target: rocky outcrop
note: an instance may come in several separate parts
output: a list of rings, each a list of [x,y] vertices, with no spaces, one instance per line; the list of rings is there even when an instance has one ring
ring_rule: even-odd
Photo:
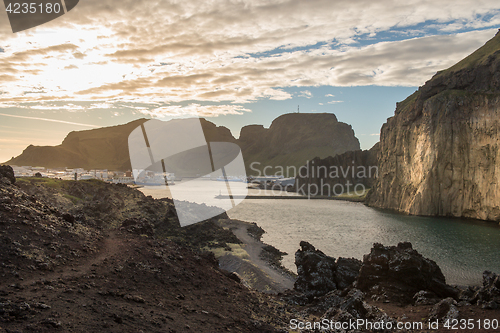
[[[386,246],[376,243],[369,254],[365,255],[363,259],[363,264],[360,270],[357,280],[357,288],[371,295],[376,299],[381,300],[387,300],[404,304],[412,303],[413,298],[416,293],[423,290],[432,292],[441,298],[446,297],[450,297],[457,298],[457,290],[447,285],[444,277],[438,265],[432,260],[426,258],[413,249],[411,243],[400,243],[396,246]]]
[[[20,179],[13,185],[1,169],[0,178],[0,331],[8,332],[223,332],[230,328],[236,332],[277,333],[276,325],[290,321],[283,310],[279,312],[267,305],[271,298],[251,291],[221,272],[214,255],[196,250],[220,243],[224,240],[213,236],[219,232],[231,236],[231,243],[238,239],[231,232],[213,223],[202,226],[204,230],[197,232],[195,224],[183,234],[170,212],[173,207],[172,200],[156,200],[128,187],[96,181],[62,181],[44,178]],[[199,246],[185,247],[178,244],[181,240]],[[173,232],[164,233],[169,227]]]
[[[339,122],[334,114],[285,114],[274,120],[268,130],[261,125],[250,125],[242,128],[239,139],[235,139],[228,128],[220,126],[201,118],[200,122],[207,142],[229,142],[238,144],[241,148],[248,174],[259,174],[267,165],[274,169],[268,172],[274,174],[281,171],[273,168],[280,166],[284,168],[291,167],[296,169],[315,157],[323,158],[354,150],[359,150],[359,143],[350,125]],[[133,130],[149,119],[139,119],[126,124],[83,131],[77,131],[69,133],[60,146],[28,146],[22,154],[5,163],[12,165],[21,165],[41,166],[51,168],[65,167],[73,168],[120,170],[125,171],[131,169],[128,146],[128,137]],[[184,161],[185,165],[176,160],[171,168],[186,168],[192,165],[194,161]],[[294,177],[295,173],[291,172],[290,177]]]
[[[379,150],[379,144],[377,143],[369,150],[358,150],[345,152],[345,153],[327,157],[323,159],[316,157],[300,168],[296,180],[295,187],[296,191],[304,195],[340,195],[348,192],[352,192],[356,191],[362,193],[367,189],[372,187],[377,179],[378,171],[378,164],[377,157]]]
[[[36,146],[30,145],[24,150],[22,154],[5,163],[21,166],[23,165],[40,166],[51,168],[63,167],[74,168],[99,169],[121,170],[125,171],[131,169],[128,148],[128,137],[132,130],[146,121],[146,119],[140,119],[124,125],[81,131],[74,131],[69,133],[61,144],[57,146]]]
[[[14,172],[11,166],[7,165],[0,165],[0,178],[3,182],[13,184],[16,182],[16,178],[15,177]]]
[[[296,290],[302,292],[309,297],[321,296],[337,288],[334,274],[336,267],[335,258],[327,256],[322,252],[316,249],[309,243],[303,241],[300,243],[301,249],[296,252],[295,257],[295,264],[297,267],[297,271],[298,277],[293,288]]]
[[[487,220],[500,221],[500,192],[496,179],[500,178],[500,138],[498,134],[500,130],[500,32],[495,37],[478,50],[451,68],[437,74],[421,88],[402,103],[398,103],[394,117],[388,119],[381,129],[378,180],[368,200],[370,206],[392,209],[411,214],[466,217]]]
[[[78,131],[70,132],[59,146],[36,146],[30,145],[24,150],[22,154],[5,163],[19,166],[26,165],[53,168],[63,167],[74,168],[118,170],[126,171],[131,169],[131,165],[129,156],[128,137],[133,130],[149,119],[138,119],[127,124],[82,131]],[[204,119],[200,119],[201,124],[207,141],[218,142],[236,142],[229,129],[215,124]]]
[[[296,173],[286,171],[288,167],[296,170],[308,161],[316,157],[322,158],[360,149],[359,141],[355,136],[351,126],[338,121],[335,115],[330,113],[316,114],[309,114],[289,113],[276,118],[268,129],[260,125],[250,125],[242,128],[238,142],[242,150],[248,174],[258,175],[266,166],[270,166],[273,170],[266,169],[266,173],[270,175],[280,171],[278,167],[284,168],[286,177],[295,177]]]
[[[470,301],[475,302],[480,305],[484,308],[489,309],[496,309],[500,308],[500,275],[486,270],[483,274],[483,283],[482,287],[481,287]]]
[[[429,320],[440,320],[441,322],[445,322],[451,320],[457,319],[459,315],[459,311],[457,307],[457,302],[453,298],[449,297],[450,298],[443,299],[432,308],[429,313]]]
[[[336,262],[335,258],[325,255],[321,250],[316,250],[314,246],[307,242],[301,240],[300,244],[301,248],[295,253],[295,261],[298,277],[294,285],[294,289],[305,294],[309,298],[325,295],[329,292],[338,289],[344,289],[350,286],[355,280],[361,266],[361,262],[353,258],[339,258]]]

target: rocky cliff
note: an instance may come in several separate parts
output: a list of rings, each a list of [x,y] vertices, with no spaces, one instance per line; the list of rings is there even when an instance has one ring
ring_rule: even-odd
[[[131,169],[128,145],[128,137],[133,130],[149,119],[139,119],[126,124],[90,130],[70,132],[60,146],[35,146],[31,145],[26,148],[21,155],[6,162],[6,164],[22,166],[23,165],[40,166],[51,168],[65,167],[72,168],[80,167],[87,169],[99,169],[120,170],[125,171]],[[217,126],[213,123],[201,118],[201,124],[208,142],[209,141],[236,142],[229,129],[221,126]]]
[[[280,116],[273,121],[268,130],[261,125],[250,125],[242,128],[238,142],[242,149],[247,169],[247,173],[254,174],[266,166],[271,166],[276,171],[275,167],[293,167],[297,169],[308,161],[316,157],[322,158],[360,149],[359,141],[355,136],[351,126],[338,121],[335,115],[327,113],[319,114],[306,114],[293,113]]]
[[[74,168],[122,170],[130,170],[130,165],[128,147],[128,136],[132,130],[146,121],[146,119],[140,119],[124,125],[88,130],[70,132],[61,144],[57,146],[36,146],[30,145],[24,150],[22,154],[10,160],[6,164],[22,166],[23,165],[40,166],[51,168],[63,167]]]
[[[500,32],[474,53],[446,71],[439,72],[415,93],[397,105],[394,117],[388,119],[381,129],[379,161],[379,177],[374,190],[367,202],[372,206],[392,209],[411,214],[466,217],[487,220],[500,221],[500,189],[498,185],[500,174],[500,59]]]
[[[300,193],[314,195],[339,195],[355,191],[363,194],[365,189],[371,188],[375,182],[378,174],[378,166],[377,155],[379,151],[379,142],[369,150],[361,150],[349,151],[342,154],[327,157],[323,159],[316,157],[303,166],[296,177],[296,190]],[[359,184],[363,186],[356,186]]]
[[[266,166],[292,166],[299,167],[315,157],[323,157],[331,156],[351,150],[359,150],[359,143],[350,125],[339,122],[334,114],[286,114],[275,119],[269,129],[265,129],[262,125],[252,125],[244,127],[238,140],[234,138],[228,128],[216,124],[201,118],[201,123],[207,142],[232,142],[240,145],[247,168],[248,173],[252,172],[250,166],[252,162],[258,162],[256,169],[261,169]],[[21,155],[5,163],[12,165],[27,165],[54,168],[60,167],[94,169],[105,169],[126,171],[131,169],[128,146],[128,135],[137,127],[148,120],[140,119],[127,124],[84,131],[70,132],[60,146],[35,146],[31,145],[25,149]]]

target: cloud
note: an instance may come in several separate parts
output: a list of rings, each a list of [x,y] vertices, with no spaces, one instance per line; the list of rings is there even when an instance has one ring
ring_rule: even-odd
[[[301,91],[299,95],[297,96],[300,97],[304,97],[308,99],[312,98],[313,96],[313,95],[310,91],[306,90],[305,91]]]
[[[75,52],[74,54],[73,52],[73,57],[77,59],[82,59],[86,57],[86,55],[80,52]]]
[[[329,101],[328,104],[334,104],[343,103],[343,101],[337,100],[332,100],[334,101]]]
[[[41,48],[36,48],[30,49],[23,51],[14,53],[15,60],[18,62],[23,61],[28,61],[32,57],[40,55],[44,56],[53,53],[63,53],[69,51],[73,51],[79,48],[78,46],[69,43],[69,44],[52,45],[52,46]]]
[[[263,99],[284,100],[294,97],[284,89],[289,87],[378,85],[383,86],[420,86],[437,71],[449,67],[479,47],[496,33],[496,29],[486,29],[500,24],[500,4],[496,1],[443,0],[438,3],[426,0],[405,2],[384,0],[380,1],[333,2],[329,0],[277,0],[273,1],[255,0],[201,2],[192,0],[177,2],[162,0],[146,3],[129,0],[88,0],[79,3],[78,10],[37,28],[13,35],[4,22],[0,23],[0,36],[3,46],[0,56],[0,80],[10,83],[4,89],[7,93],[0,96],[0,102],[9,103],[56,101],[73,104],[79,101],[105,102],[110,100],[130,103],[131,107],[143,108],[146,103],[148,112],[190,112],[195,109],[201,110],[201,104],[239,105]],[[157,105],[181,103],[195,100],[200,107],[156,109]],[[200,112],[246,112],[241,109],[207,108]],[[309,90],[301,90],[299,97],[312,98]],[[42,85],[44,93],[26,96],[23,92],[39,92]]]
[[[84,127],[99,128],[100,126],[91,125],[89,124],[85,124],[73,122],[66,121],[53,119],[44,118],[36,117],[24,116],[8,114],[0,113],[0,117],[1,116],[26,119],[35,120],[39,120],[49,122],[53,122],[67,124],[82,126]]]
[[[216,117],[220,115],[237,114],[241,114],[244,112],[251,112],[251,110],[247,109],[240,105],[202,105],[193,103],[186,106],[176,105],[169,106],[165,106],[158,108],[149,110],[145,109],[141,110],[141,113],[151,116],[155,118],[162,118],[174,116],[181,117],[189,116],[210,117]]]

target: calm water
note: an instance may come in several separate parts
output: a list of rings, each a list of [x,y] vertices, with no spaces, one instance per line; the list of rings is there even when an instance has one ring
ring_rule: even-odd
[[[326,254],[335,257],[354,257],[360,259],[369,252],[375,241],[387,245],[395,245],[399,242],[408,241],[412,243],[414,248],[423,255],[437,262],[450,284],[468,285],[481,283],[483,270],[490,270],[500,273],[500,227],[493,224],[456,219],[418,217],[395,214],[367,207],[362,204],[342,201],[324,200],[303,200],[247,199],[227,213],[232,218],[256,223],[266,231],[262,240],[289,254],[283,261],[285,266],[295,272],[294,255],[301,240],[308,241]],[[143,192],[154,197],[161,197],[159,190],[144,188]]]

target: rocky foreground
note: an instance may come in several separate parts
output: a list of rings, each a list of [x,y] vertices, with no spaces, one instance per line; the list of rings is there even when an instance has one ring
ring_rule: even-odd
[[[363,261],[352,258],[334,258],[326,255],[304,240],[295,255],[298,275],[294,288],[297,293],[287,296],[290,303],[305,305],[308,313],[319,315],[317,320],[333,320],[333,322],[355,322],[362,320],[374,323],[391,323],[393,329],[384,330],[388,332],[395,331],[398,323],[421,323],[423,328],[414,331],[449,331],[445,324],[463,320],[489,320],[498,319],[500,314],[500,275],[487,271],[483,273],[483,285],[475,287],[459,287],[447,285],[439,266],[433,261],[422,256],[408,243],[400,243],[396,246],[386,246],[375,244],[370,253],[364,256]],[[428,326],[429,322],[437,323],[438,330]]]
[[[317,332],[306,325],[325,320],[335,323],[346,323],[361,319],[372,322],[393,323],[415,321],[427,324],[429,319],[441,321],[439,329],[378,329],[329,327],[329,332],[404,332],[415,331],[450,332],[442,326],[447,319],[489,320],[500,317],[500,278],[494,273],[485,273],[483,287],[457,288],[447,285],[438,266],[431,260],[423,257],[406,242],[392,248],[376,244],[363,260],[330,257],[303,241],[296,257],[298,276],[292,289],[275,294],[258,292],[250,286],[275,287],[281,282],[267,283],[275,277],[263,265],[278,267],[280,252],[267,246],[255,244],[252,251],[242,231],[242,225],[257,243],[262,231],[254,225],[235,221],[219,222],[224,216],[180,229],[172,201],[166,199],[156,200],[128,187],[95,181],[64,181],[36,178],[15,180],[11,167],[1,166],[0,175],[0,332],[302,332]],[[239,257],[238,267],[252,266],[250,276],[223,271],[213,253],[225,253],[220,260]],[[260,260],[256,260],[256,248],[261,250]],[[469,332],[483,332],[474,328]]]

